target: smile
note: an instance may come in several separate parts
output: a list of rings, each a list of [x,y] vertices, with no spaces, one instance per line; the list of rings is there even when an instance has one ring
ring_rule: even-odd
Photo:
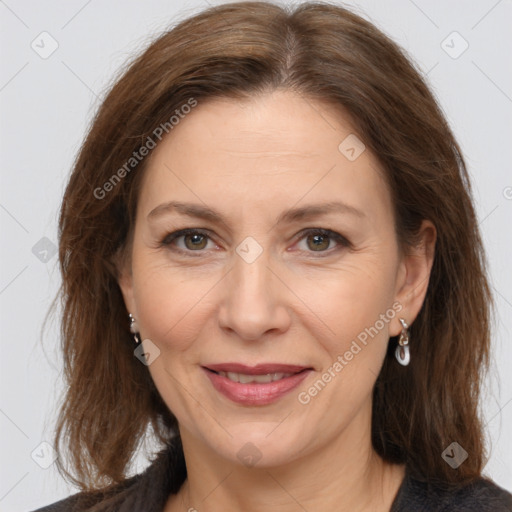
[[[235,363],[203,366],[202,368],[216,391],[235,403],[254,406],[261,405],[267,405],[275,402],[294,389],[311,373],[312,369],[302,366],[275,364],[265,364],[252,367]]]
[[[258,375],[249,375],[240,373],[230,372],[221,372],[223,371],[217,373],[224,377],[226,377],[233,382],[237,382],[245,384],[254,382],[259,383],[267,383],[280,380],[294,375],[293,373],[273,373]]]

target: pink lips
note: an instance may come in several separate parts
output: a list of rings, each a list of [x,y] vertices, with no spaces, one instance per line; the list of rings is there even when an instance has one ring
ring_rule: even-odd
[[[299,385],[313,369],[304,366],[267,363],[254,366],[249,366],[237,363],[208,364],[202,367],[215,389],[234,402],[245,405],[265,405],[273,403]],[[236,382],[216,372],[230,372],[248,375],[262,375],[278,373],[293,374],[275,381],[264,383],[255,382],[247,383]]]
[[[295,365],[277,364],[267,363],[254,366],[249,366],[237,363],[222,363],[220,364],[208,364],[205,368],[218,372],[218,371],[241,373],[249,375],[260,375],[272,373],[297,373],[308,368],[307,367]]]

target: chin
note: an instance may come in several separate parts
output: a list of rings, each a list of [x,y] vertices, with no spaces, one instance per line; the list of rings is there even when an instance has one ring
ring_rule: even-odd
[[[228,430],[232,437],[226,436],[220,442],[206,438],[205,440],[212,450],[216,452],[219,456],[232,462],[247,467],[268,468],[282,466],[294,461],[306,448],[307,443],[303,426],[295,428],[291,425],[287,425],[282,431],[278,432],[283,426],[276,422],[251,421],[229,426]]]

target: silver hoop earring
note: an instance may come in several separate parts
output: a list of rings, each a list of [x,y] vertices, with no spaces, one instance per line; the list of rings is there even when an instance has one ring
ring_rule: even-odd
[[[408,325],[403,318],[399,318],[402,325],[402,329],[395,352],[395,356],[397,360],[401,365],[406,366],[410,363],[409,337]]]
[[[136,346],[137,345],[141,342],[138,325],[133,315],[129,313],[130,323],[130,331],[133,335]]]

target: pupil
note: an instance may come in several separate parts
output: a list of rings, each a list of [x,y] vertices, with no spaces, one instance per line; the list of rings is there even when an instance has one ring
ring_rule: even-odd
[[[200,234],[193,234],[188,236],[187,240],[188,239],[192,248],[202,248],[201,243],[202,242],[204,242],[204,236]]]
[[[318,249],[318,248],[323,249],[327,248],[329,244],[327,235],[315,235],[311,237],[313,238],[314,247]]]

